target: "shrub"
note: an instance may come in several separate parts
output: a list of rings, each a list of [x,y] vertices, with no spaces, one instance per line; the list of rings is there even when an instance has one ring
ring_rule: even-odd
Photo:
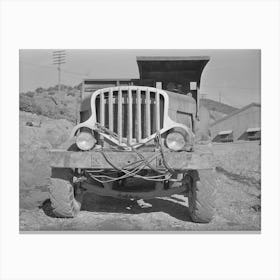
[[[31,98],[33,98],[35,93],[36,92],[27,91],[29,92],[25,93],[25,95]]]
[[[21,111],[32,112],[33,112],[33,103],[31,98],[25,95],[20,95],[19,106]]]
[[[45,90],[41,87],[38,88],[34,91],[37,93],[41,93]]]

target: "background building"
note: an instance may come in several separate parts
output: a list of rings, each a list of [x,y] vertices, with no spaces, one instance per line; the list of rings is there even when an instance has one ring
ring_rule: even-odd
[[[218,120],[210,126],[211,135],[213,142],[228,142],[240,140],[259,140],[261,137],[261,105],[256,103],[252,103],[242,108],[237,110],[236,110],[230,114]]]

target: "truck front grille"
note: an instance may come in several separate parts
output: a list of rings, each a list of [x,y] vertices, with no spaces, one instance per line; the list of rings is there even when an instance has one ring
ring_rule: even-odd
[[[96,119],[98,123],[117,134],[120,143],[125,142],[129,144],[138,143],[163,128],[164,110],[164,96],[156,89],[141,87],[127,86],[125,87],[118,87],[101,90],[99,94],[97,95],[95,100],[96,112]]]

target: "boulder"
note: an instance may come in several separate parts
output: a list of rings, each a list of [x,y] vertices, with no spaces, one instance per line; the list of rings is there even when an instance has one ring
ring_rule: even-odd
[[[20,144],[19,160],[20,180],[20,188],[27,189],[36,187],[47,186],[50,181],[49,150],[52,148],[57,148],[68,139],[73,125],[72,123],[64,119],[58,120],[54,120],[43,116],[39,116],[35,114],[24,112],[20,112],[20,122],[19,126]],[[25,124],[28,123],[41,123],[41,126],[30,126]]]

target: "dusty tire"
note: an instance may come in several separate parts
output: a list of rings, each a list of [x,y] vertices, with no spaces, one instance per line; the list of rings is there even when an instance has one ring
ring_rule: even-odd
[[[57,217],[64,217],[71,218],[76,216],[79,212],[81,207],[81,203],[76,200],[74,196],[74,188],[71,182],[72,177],[71,173],[71,169],[61,168],[52,168],[51,183],[49,187],[49,192],[51,203],[53,213]]]
[[[193,171],[190,173],[191,177],[191,184],[189,188],[188,195],[189,207],[191,218],[193,222],[202,223],[208,223],[212,220],[214,215],[215,195],[215,176],[214,171],[210,170],[201,170],[197,171]]]

